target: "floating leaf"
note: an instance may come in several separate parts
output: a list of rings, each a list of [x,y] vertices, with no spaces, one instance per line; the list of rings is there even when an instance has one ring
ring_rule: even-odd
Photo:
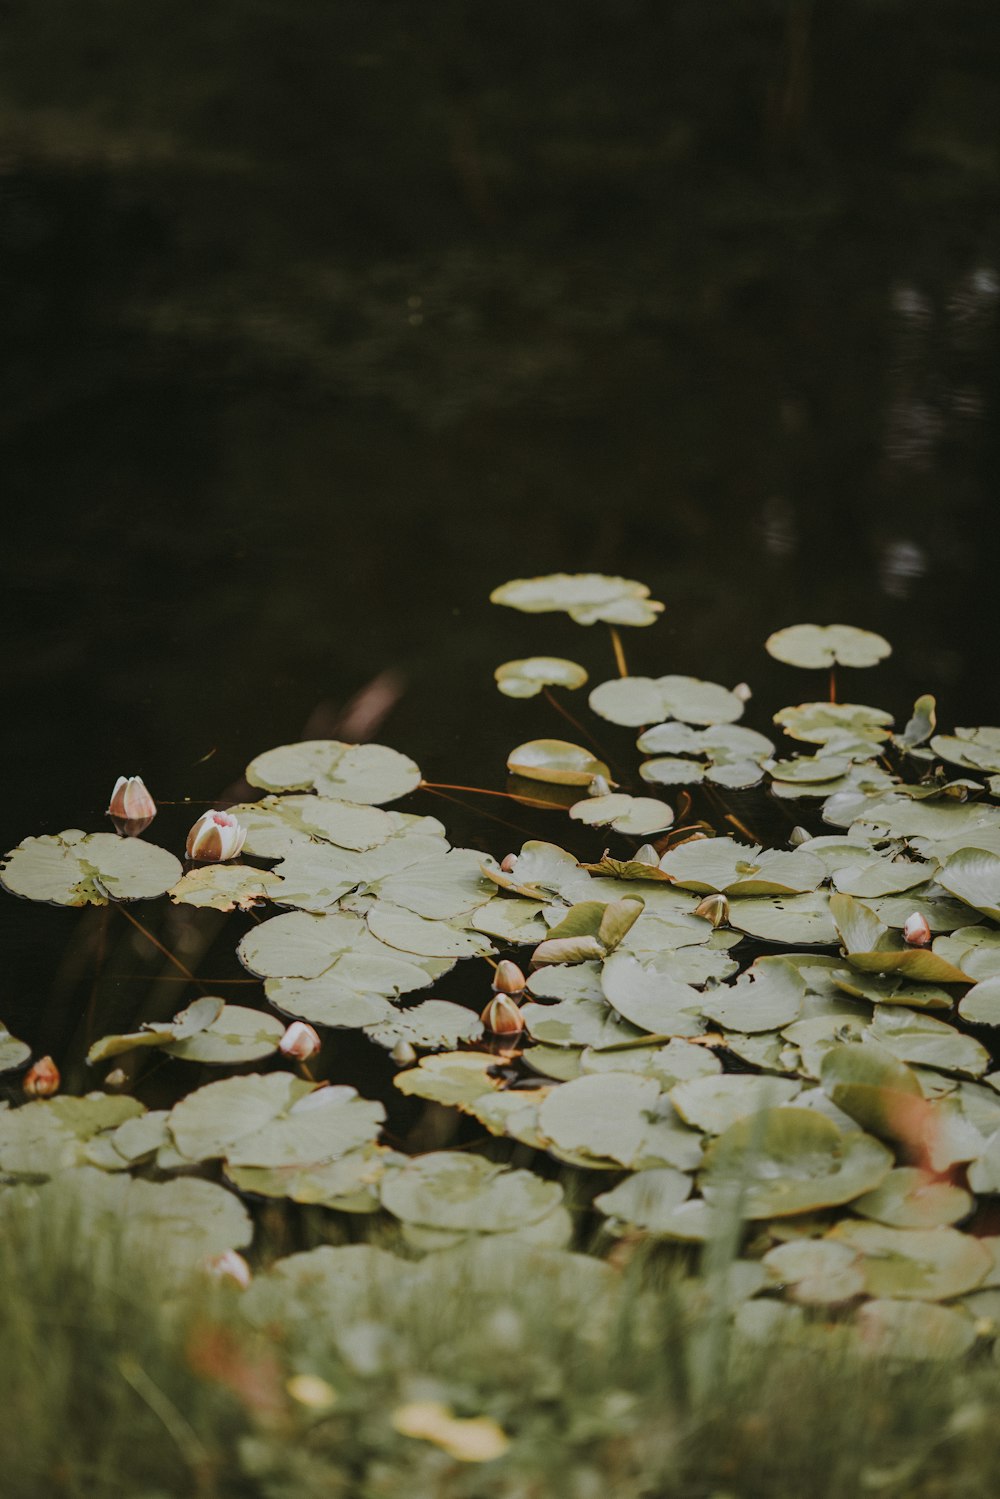
[[[265,1075],[253,1074],[212,1083],[189,1094],[173,1106],[169,1121],[170,1132],[180,1153],[191,1162],[225,1155],[242,1137],[251,1137],[273,1120],[280,1117],[298,1100],[309,1095],[316,1085],[301,1081],[289,1073],[279,1072]]]
[[[110,900],[123,901],[157,898],[175,884],[183,871],[180,862],[170,852],[137,838],[128,838],[106,833],[86,834],[74,829],[55,835],[27,838],[6,856],[0,875],[0,883],[12,893],[32,899],[62,905],[107,904]]]
[[[721,1134],[737,1121],[789,1103],[800,1091],[801,1085],[798,1081],[745,1074],[725,1074],[684,1081],[670,1090],[669,1098],[684,1122],[712,1134]]]
[[[989,916],[995,921],[1000,921],[1000,855],[973,847],[968,847],[948,857],[937,877],[940,884],[962,901]]]
[[[479,1040],[483,1033],[483,1026],[475,1012],[464,1007],[447,1001],[427,1000],[409,1009],[398,1012],[387,1018],[365,1027],[365,1034],[378,1044],[390,1050],[401,1041],[422,1049],[437,1049],[455,1046],[464,1041],[471,1042]]]
[[[931,741],[931,748],[934,754],[960,767],[978,772],[1000,773],[1000,727],[978,727],[973,728],[957,728],[953,736],[937,735]]]
[[[604,996],[618,1014],[642,1030],[661,1036],[695,1036],[704,1028],[701,1019],[701,997],[688,985],[665,976],[654,962],[644,963],[630,954],[620,953],[611,956],[604,963],[601,979]]]
[[[640,765],[640,774],[644,780],[657,784],[685,784],[705,779],[712,783],[732,788],[756,785],[762,778],[761,763],[773,752],[774,746],[765,736],[738,724],[723,724],[696,730],[683,723],[675,721],[656,725],[641,735],[637,743],[640,752],[658,757]]]
[[[966,1190],[947,1181],[937,1180],[927,1172],[916,1167],[903,1167],[892,1170],[878,1188],[852,1203],[852,1210],[860,1216],[897,1228],[929,1228],[951,1225],[968,1216],[973,1206],[973,1199]]]
[[[649,1125],[649,1116],[655,1108],[660,1094],[659,1085],[655,1080],[628,1072],[608,1072],[581,1077],[551,1091],[538,1109],[538,1124],[543,1135],[562,1150],[613,1160],[625,1166],[631,1165],[638,1157]]]
[[[893,1053],[867,1038],[862,1044],[841,1044],[832,1046],[821,1059],[820,1076],[823,1088],[835,1105],[866,1129],[881,1137],[906,1141],[923,1115],[923,1096],[916,1074]]]
[[[541,1220],[562,1203],[562,1187],[525,1170],[514,1170],[476,1155],[466,1153],[434,1152],[409,1159],[405,1167],[385,1175],[381,1184],[382,1206],[406,1223],[447,1230],[495,1233],[516,1230]]]
[[[377,807],[348,802],[335,798],[313,795],[270,795],[257,802],[234,805],[230,810],[247,832],[245,853],[266,858],[281,858],[295,846],[312,840],[331,843],[348,851],[362,852],[378,846],[398,832],[393,815]],[[443,836],[443,827],[435,818],[418,819],[423,836]]]
[[[587,901],[571,906],[562,919],[550,930],[548,939],[539,945],[531,957],[534,965],[588,962],[602,959],[619,945],[642,913],[644,907],[641,900],[628,898],[614,902]]]
[[[784,708],[774,715],[773,721],[794,739],[807,743],[826,744],[846,734],[855,739],[868,740],[875,746],[889,737],[893,721],[892,714],[862,704],[812,702]]]
[[[441,920],[429,919],[385,901],[376,901],[368,911],[366,918],[369,931],[381,942],[394,949],[422,957],[453,958],[481,957],[493,954],[493,944],[483,934],[454,927]]]
[[[864,1290],[864,1278],[856,1255],[849,1247],[827,1240],[806,1238],[780,1244],[764,1255],[763,1264],[774,1281],[786,1288],[794,1301],[808,1305],[836,1304],[854,1298]]]
[[[354,1213],[372,1213],[380,1208],[378,1185],[385,1170],[405,1164],[407,1157],[378,1145],[368,1144],[347,1154],[335,1161],[313,1166],[255,1167],[227,1166],[226,1177],[238,1191],[258,1196],[277,1198]]]
[[[499,1086],[499,1080],[492,1076],[490,1070],[496,1066],[498,1059],[491,1053],[468,1051],[423,1058],[417,1066],[400,1073],[394,1079],[395,1087],[403,1094],[462,1108]]]
[[[780,942],[794,946],[831,945],[837,941],[836,928],[830,914],[828,897],[819,891],[797,895],[730,899],[729,924],[736,929],[769,942]]]
[[[848,625],[819,626],[812,624],[802,624],[785,628],[771,635],[765,643],[765,648],[772,657],[786,664],[811,669],[828,669],[836,665],[847,667],[870,667],[891,654],[891,645],[880,635]]]
[[[0,1072],[5,1072],[21,1066],[31,1055],[31,1047],[13,1036],[0,1021]]]
[[[667,803],[651,798],[637,798],[622,794],[586,798],[570,807],[570,817],[589,826],[611,826],[613,830],[626,835],[641,837],[670,827],[674,820],[674,811]]]
[[[493,589],[489,601],[528,613],[564,611],[578,624],[588,625],[602,621],[612,625],[643,626],[652,624],[663,608],[662,604],[649,598],[649,590],[646,585],[627,579],[594,574],[556,574],[533,578],[513,580]]]
[[[675,1210],[691,1195],[691,1180],[682,1173],[671,1168],[652,1168],[631,1175],[610,1191],[599,1195],[594,1200],[594,1206],[608,1218],[616,1221],[612,1226],[615,1232],[627,1227],[656,1233],[662,1224],[669,1228],[674,1219]]]
[[[506,763],[509,771],[530,780],[537,780],[552,784],[577,786],[588,785],[597,777],[610,778],[609,767],[583,747],[560,739],[540,739],[524,743],[510,752]]]
[[[958,1296],[978,1286],[992,1268],[992,1255],[978,1240],[947,1226],[923,1230],[890,1227],[877,1223],[844,1220],[831,1231],[831,1239],[848,1245],[861,1255],[866,1290],[870,1296],[935,1301]]]
[[[969,1352],[976,1340],[976,1329],[972,1318],[953,1308],[931,1305],[918,1305],[902,1300],[877,1298],[868,1301],[858,1310],[857,1323],[863,1349],[876,1358],[923,1361],[932,1360],[958,1360]]]
[[[871,1034],[876,1041],[904,1062],[977,1076],[982,1075],[990,1065],[990,1054],[979,1042],[951,1026],[928,1015],[899,1006],[878,1010],[871,1026]]]
[[[630,1071],[655,1079],[664,1092],[680,1082],[698,1077],[719,1075],[722,1069],[719,1059],[707,1048],[676,1037],[665,1044],[651,1043],[613,1050],[584,1049],[577,1064],[583,1072]],[[533,1052],[529,1052],[524,1059],[532,1066],[536,1065]]]
[[[958,1006],[958,1013],[965,1020],[974,1024],[993,1026],[1000,1025],[1000,977],[994,977],[982,981],[970,988]]]
[[[499,689],[504,695],[514,698],[528,698],[538,695],[546,686],[558,686],[568,690],[576,690],[586,684],[589,675],[584,668],[569,660],[552,657],[532,657],[507,662],[495,669],[494,675]]]
[[[416,789],[422,779],[419,767],[408,757],[386,746],[375,744],[353,745],[334,740],[310,740],[278,747],[256,757],[246,769],[246,778],[250,784],[271,792],[314,790],[322,795],[356,803],[378,805],[395,800]]]
[[[823,880],[826,870],[821,860],[800,851],[762,851],[758,846],[741,844],[727,837],[688,841],[662,857],[659,867],[681,887],[701,893],[720,892],[735,898],[795,894],[812,890]]]
[[[145,1112],[142,1104],[130,1097],[113,1097],[100,1093],[92,1093],[82,1097],[60,1096],[32,1101],[22,1107],[0,1111],[0,1174],[37,1180],[85,1163],[87,1143],[101,1132],[114,1130],[126,1120]]]
[[[777,1029],[794,1021],[800,1014],[806,983],[795,968],[778,957],[760,958],[735,984],[718,987],[709,993],[704,1000],[702,1011],[706,1018],[728,1029],[753,1034]]]
[[[521,1012],[531,1039],[550,1046],[582,1047],[586,1046],[603,1047],[640,1038],[643,1032],[619,1017],[603,1000],[570,999],[555,1004],[545,1005],[530,1003],[523,1006]],[[684,1034],[695,1033],[684,1030]]]
[[[741,699],[720,685],[685,676],[668,675],[659,678],[621,677],[604,682],[590,692],[589,703],[592,711],[613,723],[630,727],[658,724],[665,720],[676,719],[689,724],[705,726],[733,723],[743,715],[744,705]]]
[[[755,1117],[738,1120],[709,1145],[701,1178],[702,1192],[710,1204],[738,1191],[742,1213],[751,1220],[803,1213],[848,1202],[879,1185],[892,1167],[892,1154],[875,1139],[860,1133],[842,1134],[835,1124],[814,1110],[786,1107],[767,1109]]]
[[[894,736],[894,742],[897,747],[905,751],[912,751],[925,744],[933,733],[937,723],[936,700],[933,695],[924,694],[915,701],[912,715],[901,734]]]
[[[248,911],[265,900],[280,900],[281,879],[273,873],[238,864],[220,863],[198,867],[187,872],[167,893],[175,903],[225,911],[237,909]]]

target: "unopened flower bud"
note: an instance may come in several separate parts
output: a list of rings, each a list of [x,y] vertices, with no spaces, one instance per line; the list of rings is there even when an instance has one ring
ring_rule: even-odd
[[[729,917],[729,904],[725,894],[715,893],[704,898],[694,909],[693,914],[706,920],[715,928],[727,922]]]
[[[137,836],[149,826],[156,814],[156,805],[140,777],[128,777],[120,776],[115,785],[107,811],[119,833],[123,836]]]
[[[105,1076],[103,1085],[107,1088],[117,1089],[127,1083],[128,1077],[124,1069],[119,1067],[114,1069]]]
[[[654,866],[659,866],[659,856],[654,846],[649,843],[645,843],[636,851],[632,857],[632,862]]]
[[[492,986],[494,990],[509,995],[519,994],[525,989],[526,979],[520,967],[511,960],[503,959],[498,963],[493,976]]]
[[[752,690],[746,682],[740,682],[731,689],[733,695],[740,701],[744,703],[748,702],[752,696]]]
[[[517,856],[513,853],[509,853],[502,861],[500,867],[502,872],[509,873],[513,873],[516,863]]]
[[[587,794],[592,797],[603,797],[611,794],[611,787],[607,779],[602,774],[597,774],[590,780],[587,790]]]
[[[788,843],[792,848],[796,848],[812,840],[813,834],[800,825],[796,825],[792,830],[788,839]]]
[[[252,1279],[252,1272],[246,1259],[236,1251],[231,1250],[206,1260],[205,1267],[210,1275],[220,1279],[228,1279],[234,1282],[242,1289],[248,1288]]]
[[[400,1040],[392,1049],[390,1053],[391,1060],[398,1066],[411,1066],[417,1061],[417,1051],[410,1042],[405,1040]]]
[[[189,832],[186,845],[186,852],[189,859],[204,862],[221,862],[235,858],[242,850],[247,834],[236,817],[225,811],[210,810],[202,815]]]
[[[59,1070],[50,1056],[45,1056],[33,1065],[25,1076],[22,1084],[24,1093],[31,1098],[45,1098],[53,1095],[59,1090],[61,1079]]]
[[[517,1035],[524,1029],[525,1023],[522,1014],[515,1002],[507,994],[500,993],[495,995],[482,1012],[481,1019],[487,1029],[497,1035]]]
[[[903,927],[903,933],[904,941],[909,945],[915,947],[928,947],[932,940],[932,932],[926,919],[920,912],[914,912],[907,919]]]
[[[300,1060],[306,1060],[320,1050],[322,1043],[319,1035],[313,1027],[303,1021],[294,1021],[287,1028],[279,1043],[278,1049],[281,1054]]]

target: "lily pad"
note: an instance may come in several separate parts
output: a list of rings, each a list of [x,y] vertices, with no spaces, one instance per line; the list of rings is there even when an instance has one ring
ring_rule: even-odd
[[[310,740],[278,747],[256,757],[246,769],[246,779],[250,784],[271,792],[314,790],[321,795],[365,805],[380,805],[407,795],[419,786],[422,777],[419,767],[408,757],[386,746],[375,744],[354,745],[334,740]]]
[[[489,1073],[497,1065],[497,1058],[491,1053],[468,1051],[423,1058],[417,1066],[397,1074],[393,1082],[398,1090],[408,1096],[416,1096],[430,1101],[462,1108],[472,1103],[482,1095],[498,1088],[500,1081]]]
[[[663,1225],[669,1229],[674,1220],[675,1210],[690,1197],[691,1181],[685,1174],[671,1168],[654,1168],[634,1173],[608,1192],[600,1194],[594,1199],[594,1206],[608,1218],[614,1220],[613,1229],[621,1230],[626,1227],[654,1233]]]
[[[879,1223],[844,1220],[832,1230],[830,1236],[834,1241],[848,1245],[861,1255],[866,1291],[870,1296],[933,1301],[948,1299],[975,1289],[993,1268],[992,1255],[978,1240],[951,1227],[938,1227],[924,1230],[884,1226]]]
[[[668,675],[658,678],[632,676],[612,679],[594,688],[589,697],[589,704],[593,712],[614,723],[630,727],[658,724],[671,718],[688,724],[705,726],[733,723],[743,715],[744,705],[741,699],[721,685],[686,676]]]
[[[625,1166],[632,1165],[639,1155],[649,1124],[649,1117],[660,1095],[659,1085],[654,1079],[627,1072],[608,1072],[581,1077],[552,1090],[541,1104],[538,1114],[538,1125],[543,1135],[562,1150],[614,1160]]]
[[[590,574],[555,574],[526,579],[513,580],[493,589],[489,601],[528,613],[565,612],[578,624],[587,625],[602,621],[613,625],[644,626],[652,624],[665,606],[649,597],[649,588],[644,584],[619,577]]]
[[[690,1037],[699,1034],[704,1027],[701,1018],[701,996],[690,986],[668,977],[652,962],[644,963],[629,953],[611,955],[604,963],[601,979],[604,996],[616,1012],[639,1029],[660,1036]]]
[[[824,1305],[837,1304],[854,1298],[864,1291],[864,1280],[857,1256],[849,1247],[828,1240],[804,1238],[777,1245],[764,1256],[763,1264],[773,1281],[786,1288],[793,1301],[807,1305]]]
[[[801,1085],[797,1080],[732,1073],[693,1079],[680,1083],[670,1090],[669,1097],[681,1118],[690,1125],[711,1134],[720,1135],[735,1122],[790,1103],[800,1091]]]
[[[802,624],[785,628],[771,635],[765,643],[765,648],[772,657],[786,664],[811,669],[828,669],[836,665],[855,668],[873,666],[891,654],[892,646],[880,635],[848,625],[819,626],[812,624]]]
[[[506,763],[509,771],[526,779],[541,781],[552,784],[577,786],[588,785],[597,777],[611,778],[608,766],[583,747],[561,739],[541,739],[527,742],[510,751]]]
[[[925,1112],[920,1084],[914,1072],[898,1056],[867,1038],[862,1044],[838,1044],[828,1049],[821,1062],[820,1075],[823,1088],[834,1104],[864,1128],[881,1137],[906,1141],[912,1137],[915,1125],[922,1123]]]
[[[393,815],[377,807],[357,804],[326,796],[296,794],[264,796],[259,802],[239,804],[229,809],[246,831],[245,853],[264,858],[281,858],[295,845],[312,840],[331,843],[349,851],[362,852],[381,845],[396,832]],[[443,828],[436,819],[421,819],[421,832],[428,837],[434,831],[443,837]]]
[[[0,1072],[5,1072],[21,1066],[31,1057],[31,1047],[13,1036],[0,1021]]]
[[[623,794],[612,794],[605,796],[586,798],[570,807],[570,817],[589,826],[610,826],[614,831],[630,836],[641,837],[670,827],[675,819],[673,809],[666,803],[653,798],[637,798]]]
[[[527,698],[537,696],[545,686],[558,686],[570,691],[578,689],[587,683],[588,675],[585,669],[573,661],[552,657],[532,657],[507,662],[497,668],[494,673],[498,688],[504,695],[514,698]]]
[[[795,967],[778,957],[759,958],[734,984],[720,986],[709,993],[703,1002],[702,1011],[706,1018],[727,1029],[751,1034],[776,1030],[791,1023],[799,1017],[807,985]]]
[[[641,915],[644,907],[641,900],[627,898],[613,902],[587,901],[573,905],[550,931],[547,939],[538,946],[532,956],[533,965],[576,963],[602,959],[618,946]]]
[[[640,764],[640,774],[644,780],[656,784],[690,784],[704,779],[711,783],[734,789],[756,785],[763,778],[762,763],[774,750],[772,742],[764,736],[739,724],[726,723],[697,730],[682,722],[674,721],[656,725],[640,736],[638,746],[640,752],[658,757]]]
[[[238,908],[243,911],[251,910],[265,900],[280,900],[281,879],[274,873],[239,864],[220,863],[197,867],[189,871],[167,892],[171,900],[178,904],[228,911]]]
[[[990,1067],[990,1053],[972,1037],[931,1016],[899,1006],[877,1010],[871,1028],[871,1036],[882,1046],[904,1062],[979,1077]]]
[[[973,1207],[973,1197],[962,1188],[947,1181],[936,1179],[927,1172],[915,1167],[902,1167],[892,1170],[878,1188],[852,1203],[852,1210],[858,1215],[897,1228],[929,1228],[952,1225],[969,1215]]]
[[[828,897],[823,891],[755,898],[730,899],[729,924],[736,929],[766,941],[795,946],[832,945],[837,941],[837,931],[830,913]]]
[[[1000,1025],[1000,977],[994,977],[982,981],[970,988],[958,1005],[958,1013],[965,1020],[974,1024],[994,1026]]]
[[[947,858],[937,877],[938,883],[968,905],[982,912],[995,921],[1000,921],[1000,855],[973,847],[967,847]]]
[[[892,1167],[892,1154],[879,1141],[860,1133],[843,1134],[831,1121],[812,1109],[788,1107],[767,1109],[755,1117],[738,1120],[709,1145],[701,1178],[702,1193],[710,1204],[738,1191],[742,1213],[749,1219],[782,1217],[847,1203],[880,1185]]]
[[[8,1177],[40,1180],[86,1162],[86,1144],[102,1132],[114,1130],[125,1121],[145,1112],[143,1105],[130,1096],[111,1097],[102,1093],[92,1093],[82,1097],[62,1096],[35,1100],[19,1108],[0,1111],[0,1173]]]
[[[824,745],[846,734],[855,739],[870,741],[874,746],[889,738],[893,721],[892,714],[863,704],[812,702],[784,708],[774,715],[774,720],[791,738],[804,742]]]
[[[104,833],[86,834],[74,828],[55,835],[27,838],[4,857],[0,882],[11,893],[39,901],[72,906],[154,898],[168,891],[180,878],[183,866],[172,853],[139,839]]]
[[[517,1230],[547,1217],[562,1201],[562,1187],[525,1170],[514,1170],[476,1155],[464,1153],[434,1152],[410,1159],[405,1167],[387,1174],[381,1182],[382,1207],[406,1223],[445,1230],[495,1233]]]
[[[531,1039],[553,1047],[605,1047],[641,1038],[642,1031],[624,1020],[602,999],[568,999],[555,1004],[546,1005],[529,1003],[520,1009]],[[682,1034],[694,1033],[686,1030]]]
[[[981,773],[1000,773],[1000,727],[977,727],[972,728],[956,728],[954,735],[938,735],[931,739],[931,748],[934,754],[959,767]]]
[[[950,1362],[964,1357],[976,1342],[975,1324],[971,1317],[954,1308],[934,1305],[920,1305],[890,1297],[870,1299],[858,1310],[857,1323],[862,1348],[874,1357],[912,1361],[945,1360]]]
[[[453,1048],[461,1042],[475,1042],[483,1035],[483,1026],[475,1012],[452,1002],[428,999],[409,1009],[396,1012],[392,1016],[365,1027],[365,1035],[389,1051],[402,1041],[421,1049]]]

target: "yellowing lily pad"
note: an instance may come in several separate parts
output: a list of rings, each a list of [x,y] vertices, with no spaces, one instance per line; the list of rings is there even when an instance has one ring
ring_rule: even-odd
[[[652,624],[665,606],[649,598],[649,588],[645,585],[625,578],[591,574],[556,574],[533,578],[513,580],[494,589],[489,601],[528,613],[564,611],[578,624],[588,625],[602,621],[612,625],[645,626]]]
[[[506,759],[508,770],[527,779],[562,785],[588,785],[598,776],[608,779],[611,775],[608,766],[594,757],[591,752],[578,745],[558,739],[541,739],[527,742],[512,750]]]
[[[499,689],[504,695],[514,698],[528,698],[538,695],[545,686],[557,686],[569,690],[577,690],[589,680],[586,670],[573,661],[552,657],[532,657],[507,662],[495,669],[494,675]]]

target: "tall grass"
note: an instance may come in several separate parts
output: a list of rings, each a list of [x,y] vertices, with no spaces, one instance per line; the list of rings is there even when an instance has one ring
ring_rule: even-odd
[[[709,1257],[709,1275],[696,1280],[663,1251],[637,1252],[608,1277],[608,1290],[557,1280],[546,1255],[495,1247],[490,1255],[449,1252],[329,1306],[275,1299],[197,1278],[180,1286],[158,1272],[155,1244],[126,1251],[114,1230],[95,1240],[69,1211],[43,1221],[27,1193],[4,1217],[0,1245],[0,1494],[9,1499],[501,1499],[851,1499],[868,1494],[897,1499],[994,1499],[1000,1467],[1000,1371],[988,1356],[954,1365],[898,1365],[864,1356],[820,1319],[785,1341],[757,1343],[735,1337],[718,1307],[725,1301],[725,1266]],[[506,1454],[484,1465],[459,1462],[432,1444],[396,1433],[391,1414],[402,1402],[439,1398],[461,1415],[488,1415],[512,1438]],[[305,1372],[325,1380],[338,1397],[328,1410],[301,1405],[288,1393],[288,1377]]]

